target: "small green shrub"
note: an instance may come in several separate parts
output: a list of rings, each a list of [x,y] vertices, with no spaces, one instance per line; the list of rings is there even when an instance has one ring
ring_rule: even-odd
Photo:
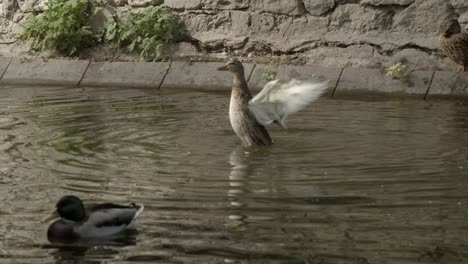
[[[266,81],[268,82],[274,80],[276,78],[276,74],[278,74],[273,70],[269,69],[267,70],[262,74],[262,78]]]
[[[130,52],[139,51],[143,59],[148,60],[152,60],[160,58],[161,47],[167,44],[174,43],[183,36],[183,27],[181,22],[173,15],[163,8],[158,6],[156,7],[151,6],[146,8],[141,12],[130,12],[127,16],[120,20],[109,21],[105,38],[117,48],[124,47]]]
[[[88,25],[88,19],[90,15],[90,6],[87,0],[50,0],[46,2],[47,9],[42,13],[29,19],[25,25],[25,30],[20,34],[20,39],[24,40],[28,40],[32,39],[31,49],[36,50],[40,50],[55,49],[61,53],[68,55],[74,55],[77,51],[94,43],[95,39]]]
[[[408,78],[407,76],[409,72],[407,66],[401,63],[397,63],[387,68],[387,71],[386,75],[399,80],[404,83],[406,83],[408,82]]]

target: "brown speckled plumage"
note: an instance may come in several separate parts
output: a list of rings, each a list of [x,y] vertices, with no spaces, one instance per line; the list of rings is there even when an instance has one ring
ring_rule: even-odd
[[[444,53],[448,57],[461,66],[461,71],[466,71],[468,68],[468,33],[461,33],[461,26],[457,20],[450,20],[447,25],[447,30],[440,36],[439,43],[440,48]]]
[[[265,127],[259,123],[249,109],[248,104],[252,97],[246,79],[245,81],[244,70],[242,64],[236,60],[232,60],[224,66],[218,69],[220,70],[229,71],[234,74],[234,78],[231,95],[229,114],[231,125],[233,129],[245,146],[264,146],[272,144],[272,141]]]

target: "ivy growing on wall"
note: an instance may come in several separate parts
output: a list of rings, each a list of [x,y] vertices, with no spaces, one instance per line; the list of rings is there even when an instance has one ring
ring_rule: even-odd
[[[20,35],[21,40],[31,40],[31,49],[39,51],[54,49],[65,55],[72,56],[78,54],[81,49],[98,44],[102,39],[99,33],[92,33],[89,23],[92,10],[89,0],[50,0],[46,3],[47,9],[42,13],[31,17],[25,25],[25,29]],[[110,18],[105,29],[105,44],[109,44],[115,48],[125,48],[130,52],[138,51],[143,59],[152,60],[160,58],[162,46],[171,44],[182,38],[184,30],[183,25],[176,16],[171,14],[167,8],[150,6],[141,10],[130,12],[121,18]]]
[[[54,49],[66,55],[75,55],[80,49],[94,45],[96,39],[93,35],[88,24],[88,20],[90,15],[90,6],[87,0],[50,0],[46,2],[47,9],[42,13],[36,16],[32,16],[27,22],[24,30],[20,36],[21,40],[32,40],[31,49],[41,51],[49,49]]]
[[[167,9],[158,6],[156,7],[151,6],[146,8],[141,12],[131,12],[126,16],[121,19],[117,19],[109,21],[106,34],[106,38],[113,46],[118,48],[122,47],[126,48],[129,52],[139,51],[142,58],[146,60],[152,60],[160,57],[161,47],[175,42],[181,38],[184,30],[182,24],[177,17],[169,13]]]

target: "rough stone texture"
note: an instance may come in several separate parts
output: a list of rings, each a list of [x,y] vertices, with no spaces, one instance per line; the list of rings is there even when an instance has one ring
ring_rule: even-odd
[[[53,59],[46,60],[40,59],[34,59],[22,60],[14,58],[11,62],[0,83],[21,84],[47,84],[52,85],[56,84],[61,85],[77,85],[81,79],[88,65],[88,61]]]
[[[394,17],[394,29],[402,31],[408,29],[413,32],[423,32],[436,35],[444,30],[442,27],[447,20],[458,17],[457,16],[449,2],[445,0],[440,1],[416,0],[414,4],[405,9]]]
[[[334,8],[336,4],[335,0],[305,0],[303,1],[305,9],[312,15],[317,16],[323,15]]]
[[[3,3],[1,3],[0,8],[0,17],[5,17],[9,19],[12,19],[17,11],[19,10],[19,6],[17,1],[15,0],[3,0]]]
[[[152,5],[159,5],[163,3],[165,1],[163,0],[128,0],[128,4],[132,7],[144,7]]]
[[[362,32],[366,32],[372,30],[386,30],[391,27],[392,19],[392,13],[388,10],[377,9],[367,6],[363,6],[356,4],[345,4],[337,7],[331,16],[331,21],[330,25],[332,30],[344,30]]]
[[[167,88],[187,88],[201,90],[218,90],[222,89],[229,90],[232,86],[233,76],[227,72],[216,72],[216,69],[224,65],[224,63],[209,63],[195,62],[191,63],[187,62],[173,62],[169,71],[161,87],[162,89]],[[253,65],[251,64],[244,64],[245,73],[248,77],[252,71]]]
[[[345,68],[339,82],[334,95],[337,96],[367,94],[374,92],[379,93],[408,94],[423,98],[427,92],[432,75],[432,72],[427,72],[419,71],[413,72],[408,75],[408,79],[406,83],[396,79],[386,76],[384,72],[376,69]]]
[[[275,59],[286,57],[285,61],[294,60],[309,64],[317,64],[334,67],[363,67],[383,69],[399,61],[403,62],[414,70],[456,70],[456,64],[444,57],[438,48],[438,37],[446,20],[458,17],[463,27],[468,29],[468,1],[464,0],[231,0],[108,0],[109,7],[117,5],[117,16],[122,16],[134,7],[163,4],[173,10],[185,24],[192,44],[199,56],[217,57],[218,53],[243,57],[250,56],[252,60],[265,58],[269,56]],[[0,0],[0,42],[9,42],[9,45],[0,46],[0,54],[29,56],[10,41],[13,34],[21,31],[27,13],[46,0]],[[110,14],[96,13],[93,28],[104,29],[106,24],[106,17]]]
[[[38,12],[42,11],[46,9],[45,2],[46,4],[47,0],[27,0],[23,2],[24,3],[20,6],[20,10],[25,13],[32,12]]]
[[[302,6],[302,0],[251,0],[251,6],[253,11],[261,12],[265,12],[277,14],[290,15],[300,15],[304,13]]]
[[[169,63],[134,62],[115,62],[111,63],[107,62],[92,62],[90,65],[80,85],[83,86],[114,86],[137,87],[141,87],[158,88],[160,85],[169,67]]]
[[[428,99],[433,98],[439,97],[462,96],[468,97],[468,73],[461,73],[453,72],[439,71],[435,73],[428,95]]]
[[[249,7],[249,0],[233,0],[229,1],[221,0],[165,0],[165,5],[171,8],[176,9],[212,9],[216,10],[223,9],[241,9]]]
[[[361,0],[360,2],[361,4],[365,4],[377,6],[394,5],[408,6],[409,5],[413,3],[414,3],[415,0]]]

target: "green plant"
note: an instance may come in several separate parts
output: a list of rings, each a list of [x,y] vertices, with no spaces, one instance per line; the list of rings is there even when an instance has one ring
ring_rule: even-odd
[[[143,59],[148,60],[158,59],[160,55],[161,46],[176,42],[183,34],[183,27],[181,22],[173,15],[168,12],[167,9],[158,6],[156,7],[151,6],[146,8],[141,12],[132,12],[122,19],[118,20],[109,21],[105,38],[117,48],[126,47],[129,52],[139,51]]]
[[[94,38],[89,26],[87,25],[90,14],[90,6],[87,0],[50,0],[46,2],[47,9],[42,13],[36,16],[32,16],[27,22],[25,26],[25,30],[20,34],[20,39],[25,40],[32,40],[31,49],[36,50],[56,49],[58,51],[67,55],[74,55],[77,51],[94,43]]]
[[[268,82],[274,80],[276,76],[277,73],[274,71],[270,69],[268,69],[262,74],[262,78],[266,81]]]
[[[406,83],[409,81],[408,80],[407,76],[409,72],[407,66],[401,63],[397,63],[387,68],[387,71],[386,75],[399,80],[404,83]]]

